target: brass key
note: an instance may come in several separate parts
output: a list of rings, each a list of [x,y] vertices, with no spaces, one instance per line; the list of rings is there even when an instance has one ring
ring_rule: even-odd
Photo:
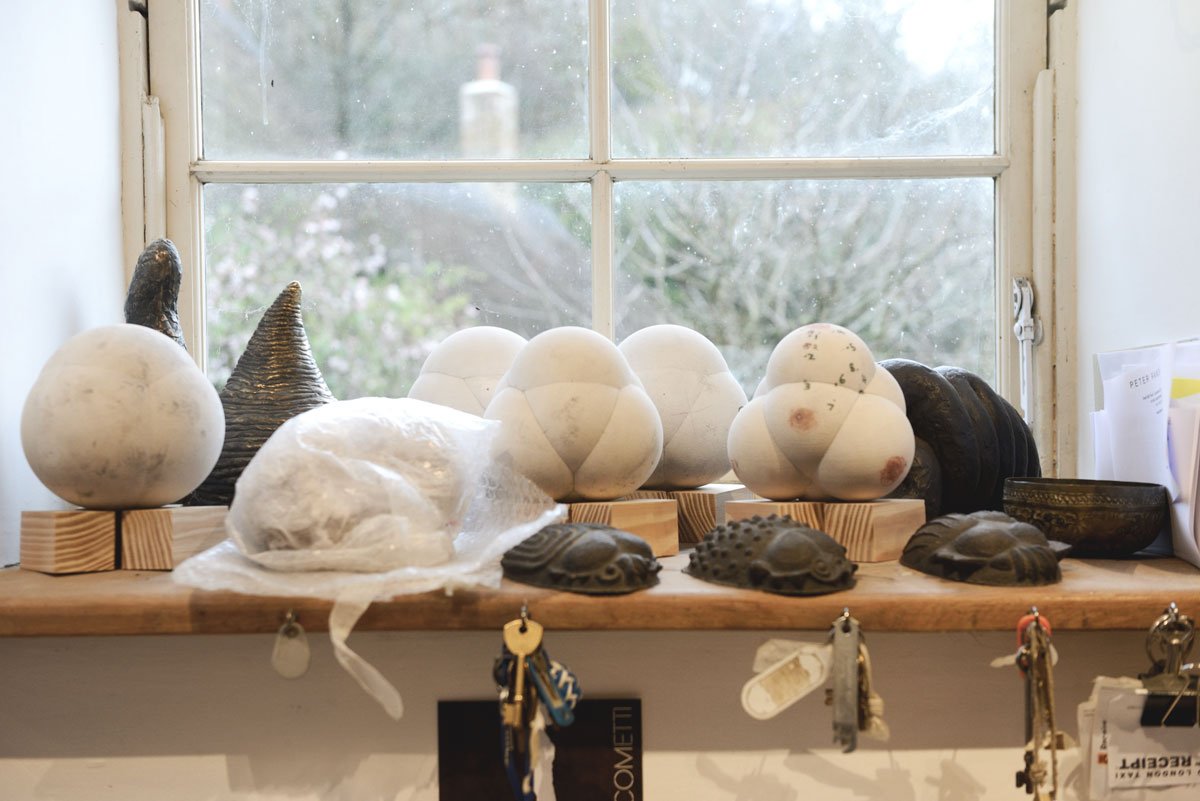
[[[503,706],[503,721],[507,726],[522,727],[526,719],[525,710],[526,658],[540,649],[543,633],[543,626],[523,615],[522,618],[511,621],[504,626],[503,633],[504,644],[514,656],[515,660],[513,689]]]

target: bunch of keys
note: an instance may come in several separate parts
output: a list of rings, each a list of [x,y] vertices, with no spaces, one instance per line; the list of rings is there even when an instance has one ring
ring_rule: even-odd
[[[580,697],[579,686],[573,674],[559,663],[549,658],[542,645],[544,627],[530,618],[527,608],[523,604],[520,617],[506,624],[503,629],[504,644],[500,658],[496,660],[492,675],[500,689],[500,706],[503,758],[510,784],[518,801],[536,801],[533,782],[534,766],[538,758],[536,734],[544,727],[543,708],[554,725],[567,726],[574,721],[574,709]]]
[[[1063,736],[1056,728],[1053,688],[1051,634],[1050,622],[1034,607],[1018,621],[1017,631],[1018,649],[1014,660],[1025,679],[1025,696],[1026,704],[1024,768],[1016,773],[1016,786],[1035,796],[1039,801],[1056,799],[1058,786],[1057,757]],[[1050,752],[1050,787],[1045,792],[1042,788],[1047,778],[1047,768],[1040,755],[1044,749]]]
[[[1149,696],[1144,707],[1141,722],[1142,726],[1187,725],[1200,726],[1200,703],[1197,699],[1198,687],[1197,664],[1184,664],[1195,646],[1195,625],[1191,618],[1181,613],[1173,601],[1151,627],[1146,638],[1146,651],[1152,663],[1151,669],[1140,677]]]
[[[845,754],[857,749],[857,737],[860,732],[875,739],[886,740],[889,736],[889,730],[883,718],[883,700],[872,690],[871,661],[857,620],[850,616],[849,609],[844,609],[843,613],[833,624],[831,629],[833,686],[826,693],[826,703],[833,707],[834,742],[841,745]]]

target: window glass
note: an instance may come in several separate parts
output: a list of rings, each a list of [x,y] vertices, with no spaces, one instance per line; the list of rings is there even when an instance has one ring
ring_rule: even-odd
[[[905,156],[910,155],[991,154],[994,150],[994,4],[987,0],[612,0],[613,132],[615,157]]]
[[[908,357],[931,365],[948,364],[965,367],[991,380],[995,374],[994,182],[990,179],[944,179],[938,180],[738,182],[633,182],[616,184],[617,257],[616,284],[618,339],[650,324],[675,323],[695,328],[715,342],[748,392],[752,392],[763,375],[769,351],[793,328],[818,321],[844,325],[862,336],[877,358]]]
[[[590,325],[590,238],[588,186],[582,184],[212,185],[204,190],[208,360],[210,376],[222,387],[265,309],[291,280],[302,283],[304,324],[316,360],[335,396],[343,399],[369,395],[404,396],[434,344],[460,328],[473,325],[498,325],[528,336],[557,325]]]
[[[202,119],[206,159],[455,158],[586,157],[587,9],[584,0],[342,0],[335,2],[272,2],[268,0],[201,0]]]

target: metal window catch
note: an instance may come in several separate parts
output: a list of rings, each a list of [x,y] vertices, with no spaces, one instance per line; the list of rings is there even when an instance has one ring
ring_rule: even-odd
[[[1035,313],[1035,296],[1032,284],[1028,278],[1018,277],[1013,279],[1013,310],[1015,323],[1013,329],[1019,343],[1020,373],[1020,398],[1023,416],[1027,424],[1032,426],[1034,422],[1033,406],[1034,390],[1033,347],[1043,341],[1043,330],[1041,320]]]

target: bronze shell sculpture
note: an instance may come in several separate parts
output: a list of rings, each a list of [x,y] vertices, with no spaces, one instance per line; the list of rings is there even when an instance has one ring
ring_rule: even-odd
[[[334,400],[313,358],[301,316],[301,286],[293,280],[280,294],[262,318],[220,395],[226,418],[225,441],[218,462],[208,477],[185,501],[192,505],[228,505],[232,500],[237,479],[259,449],[280,425],[303,412]]]
[[[981,511],[970,514],[950,514],[930,521],[917,530],[906,545],[900,559],[901,564],[927,574],[955,581],[994,586],[1035,586],[1055,583],[1061,580],[1059,561],[1071,547],[1067,544],[1048,539],[1038,528],[996,511]]]
[[[125,323],[141,325],[157,330],[173,339],[182,347],[186,347],[178,315],[178,299],[182,277],[182,267],[179,253],[171,241],[167,239],[156,239],[147,246],[137,261],[124,306]]]
[[[656,585],[661,567],[645,540],[633,534],[604,525],[591,523],[565,523],[546,526],[505,553],[501,561],[504,577],[517,582],[550,589],[595,595],[623,594]]]
[[[683,572],[708,582],[793,596],[821,595],[854,587],[857,566],[846,557],[846,549],[823,532],[804,526],[788,517],[772,515],[767,517],[757,516],[724,524],[713,529],[695,547]]]
[[[964,369],[946,366],[934,368],[906,359],[888,359],[879,363],[895,377],[906,399],[906,413],[918,442],[917,462],[921,457],[921,442],[925,443],[938,464],[940,479],[935,483],[919,481],[925,474],[915,473],[888,497],[924,498],[928,517],[933,518],[944,513],[967,513],[983,510],[1000,511],[1003,507],[1004,481],[1010,477],[1039,476],[1041,472],[1037,447],[1031,432],[1017,410],[978,376]]]

